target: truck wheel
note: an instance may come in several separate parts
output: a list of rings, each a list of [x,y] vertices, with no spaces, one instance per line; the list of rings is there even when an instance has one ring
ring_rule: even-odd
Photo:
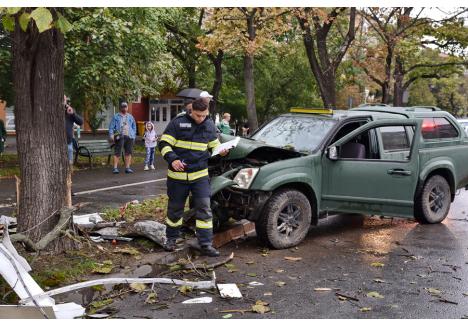
[[[285,189],[274,194],[265,205],[263,212],[256,222],[256,232],[259,239],[266,244],[276,249],[282,249],[292,247],[301,242],[307,235],[311,222],[312,210],[308,199],[302,192],[290,189]]]
[[[440,223],[445,219],[449,211],[451,202],[451,194],[450,187],[446,179],[439,175],[434,175],[427,180],[416,202],[416,218],[420,223],[429,224]]]

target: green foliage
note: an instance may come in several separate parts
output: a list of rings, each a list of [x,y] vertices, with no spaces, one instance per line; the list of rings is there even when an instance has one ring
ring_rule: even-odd
[[[84,9],[67,9],[66,13],[73,25],[73,29],[66,34],[65,55],[65,88],[74,100],[74,105],[83,110],[99,111],[108,99],[116,104],[118,98],[125,98],[131,100],[139,94],[144,95],[157,95],[164,86],[164,82],[171,73],[172,59],[165,51],[164,41],[161,28],[159,24],[160,16],[165,14],[164,10],[156,8],[88,8]]]

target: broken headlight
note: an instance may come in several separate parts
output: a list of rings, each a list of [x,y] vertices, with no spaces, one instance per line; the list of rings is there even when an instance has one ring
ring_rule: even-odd
[[[237,183],[236,187],[244,189],[248,189],[250,186],[259,170],[259,168],[244,168],[239,171],[233,180],[233,181]]]

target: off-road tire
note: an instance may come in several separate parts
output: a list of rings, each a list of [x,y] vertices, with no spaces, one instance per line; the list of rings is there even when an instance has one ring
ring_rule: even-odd
[[[416,209],[415,210],[415,217],[420,224],[433,224],[442,222],[446,217],[450,209],[451,199],[451,192],[450,187],[446,179],[439,175],[433,175],[426,181],[415,202]]]
[[[306,196],[302,192],[291,189],[285,189],[274,193],[265,205],[262,213],[259,217],[255,224],[257,236],[260,241],[269,246],[276,249],[282,249],[295,246],[301,242],[306,236],[311,224],[312,211],[310,203]],[[290,207],[293,207],[293,213],[290,215],[297,215],[297,222],[298,226],[288,235],[286,230],[284,234],[279,231],[278,220],[282,221],[284,217],[280,218],[280,213],[284,216],[284,211]]]

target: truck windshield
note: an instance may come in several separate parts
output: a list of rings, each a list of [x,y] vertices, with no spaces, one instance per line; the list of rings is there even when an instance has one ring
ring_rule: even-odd
[[[283,116],[275,119],[266,125],[251,137],[251,139],[264,142],[270,145],[283,148],[288,148],[300,152],[310,153],[314,151],[335,124],[337,120],[316,116]]]

